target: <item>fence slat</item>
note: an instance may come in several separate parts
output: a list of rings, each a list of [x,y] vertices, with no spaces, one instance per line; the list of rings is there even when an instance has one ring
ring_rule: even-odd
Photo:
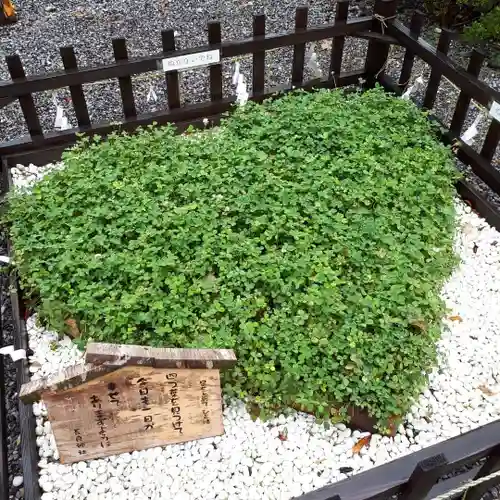
[[[19,95],[19,101],[28,131],[32,139],[43,138],[43,132],[33,98],[31,94]],[[25,72],[20,59],[18,55],[6,56],[6,62],[11,79],[26,80]]]
[[[423,108],[427,109],[431,109],[434,105],[437,93],[443,73],[441,69],[435,66],[431,72],[424,99]],[[443,27],[437,46],[437,52],[447,56],[453,31]]]
[[[459,160],[471,167],[472,171],[488,185],[495,193],[500,194],[500,170],[496,169],[491,163],[491,158],[484,157],[474,149],[465,143],[461,142],[455,154]],[[445,144],[450,145],[454,142],[456,138],[439,119],[431,114],[429,118],[432,122],[437,124],[440,131],[440,138]],[[499,141],[500,135],[500,129],[492,122],[488,143],[491,146],[486,146],[489,151],[489,155],[493,156],[496,145]],[[386,75],[381,79],[381,83],[387,91],[400,95],[403,93],[400,87],[393,79]],[[498,216],[500,220],[500,211]]]
[[[410,47],[425,62],[433,67],[439,67],[443,75],[453,83],[460,88],[467,91],[478,103],[486,107],[490,107],[492,99],[500,103],[500,91],[494,89],[478,79],[471,77],[467,72],[451,59],[445,55],[437,52],[435,48],[422,39],[416,40],[410,36],[409,31],[401,22],[395,20],[387,25],[387,34],[394,36],[403,46]],[[1,85],[0,87],[0,96],[1,94]]]
[[[496,149],[500,140],[500,123],[493,118],[489,128],[480,154],[483,157],[490,162],[491,162],[495,154]]]
[[[41,499],[41,494],[38,481],[39,475],[38,461],[39,457],[36,443],[35,422],[32,405],[19,401],[18,408],[19,412],[21,452],[23,475],[24,498],[29,499]],[[25,304],[20,300],[21,294],[18,280],[14,275],[10,279],[10,297],[14,327],[14,348],[28,350],[29,345],[25,319]],[[23,384],[29,382],[30,378],[28,359],[23,359],[16,363],[17,367],[16,372],[17,391],[19,392]],[[11,246],[7,244],[8,255],[12,255]]]
[[[85,128],[91,126],[87,105],[82,85],[73,85],[69,87],[74,110],[77,121],[80,128]],[[64,67],[67,71],[70,70],[77,71],[78,67],[75,52],[73,47],[70,46],[66,47],[60,47],[60,53]]]
[[[169,109],[175,109],[180,107],[180,99],[179,76],[178,71],[173,71],[165,74],[165,77],[167,89],[167,98]],[[175,37],[174,30],[171,29],[162,31],[161,35],[162,37],[162,50],[165,52],[175,51]]]
[[[440,477],[443,468],[449,463],[443,453],[428,458],[418,463],[405,486],[399,495],[398,500],[419,500],[424,499]]]
[[[399,81],[399,85],[404,88],[406,87],[410,80],[414,62],[415,57],[416,53],[409,48],[408,47],[405,54]],[[410,24],[410,34],[413,38],[418,39],[425,19],[425,14],[422,12],[417,10],[413,15]]]
[[[459,160],[471,167],[472,171],[486,183],[495,193],[500,194],[500,170],[496,169],[491,163],[491,158],[484,157],[467,144],[460,141],[458,150],[456,151],[456,155]],[[449,145],[453,143],[456,138],[439,119],[431,114],[429,118],[432,122],[437,124],[440,131],[440,138],[445,144]],[[381,78],[381,83],[387,91],[400,95],[403,93],[400,87],[391,77],[386,75]],[[493,155],[495,150],[496,144],[498,143],[500,130],[493,124],[488,141],[490,154]],[[500,211],[498,216],[500,220]]]
[[[332,39],[332,46],[329,75],[335,79],[336,75],[340,74],[345,40],[345,36],[339,36]],[[335,24],[345,23],[347,21],[349,5],[349,0],[339,0],[337,3],[335,18]]]
[[[131,76],[124,76],[118,78],[122,103],[123,112],[126,119],[135,118],[137,115],[132,85]],[[116,61],[124,61],[128,60],[128,54],[126,44],[126,40],[123,38],[112,39],[112,43],[114,55]]]
[[[211,121],[215,121],[232,108],[235,100],[233,96],[215,102],[207,101],[200,103],[183,105],[180,109],[170,110],[162,109],[148,113],[142,113],[135,119],[128,120],[122,124],[94,124],[91,129],[87,132],[89,136],[96,134],[103,136],[109,135],[114,131],[121,130],[132,132],[138,127],[147,126],[154,121],[160,125],[168,123],[175,123],[178,129],[182,131],[189,125],[193,125],[203,127],[203,118],[208,117]],[[43,156],[45,163],[60,160],[57,156],[64,149],[75,142],[77,138],[75,131],[70,129],[46,136],[41,144],[36,144],[27,137],[22,137],[0,144],[0,156],[10,157],[14,155],[22,156],[24,162],[41,162],[40,158]],[[364,70],[341,73],[337,83],[341,87],[357,84],[364,74]],[[287,83],[267,89],[265,93],[255,98],[256,102],[261,102],[265,99],[274,97],[276,94],[290,92],[290,85],[288,81]],[[313,88],[332,88],[334,81],[328,78],[323,78],[319,83],[316,79],[313,84],[303,85],[304,90],[309,90]],[[9,165],[15,166],[15,162]]]
[[[211,65],[209,69],[210,81],[210,98],[212,102],[220,100],[223,98],[222,83],[222,64]],[[221,26],[219,22],[210,22],[208,25],[208,40],[210,46],[221,44]]]
[[[484,181],[495,193],[500,194],[500,171],[491,165],[490,161],[485,159],[472,148],[466,144],[462,143],[456,154],[457,158],[465,164],[470,166],[474,173],[476,175]]]
[[[0,98],[0,110],[4,107],[8,106],[10,104],[15,101],[16,101],[16,98],[8,97],[4,97]]]
[[[0,490],[1,498],[9,499],[9,484],[8,461],[8,433],[6,403],[5,381],[7,380],[6,373],[4,370],[3,356],[0,356]],[[0,306],[2,310],[0,313],[0,345],[4,346],[4,313],[3,308],[5,307],[3,294],[8,286],[6,274],[2,273],[0,277],[0,288],[2,295],[0,298]],[[8,173],[8,167],[5,159],[0,162],[4,190],[8,190],[8,183],[7,179]]]
[[[478,479],[491,474],[500,469],[500,446],[496,446],[492,451],[490,455],[477,474],[474,479]],[[466,496],[465,496],[467,500],[480,500],[484,495],[492,486],[497,484],[500,480],[499,478],[493,478],[482,483],[468,490]]]
[[[265,84],[265,51],[256,51],[253,55],[253,64],[252,87],[252,93],[255,95],[264,92]],[[253,19],[253,36],[255,37],[265,35],[265,25],[266,19],[265,15],[256,15]]]
[[[450,131],[458,137],[460,134],[465,121],[468,109],[472,98],[466,92],[462,90],[459,96],[451,123],[450,127]],[[478,50],[474,49],[471,56],[467,70],[473,77],[478,77],[485,58],[485,54]]]
[[[384,74],[390,48],[389,45],[375,40],[371,40],[368,45],[365,67],[367,75],[367,79],[366,86],[373,87],[378,79]],[[374,17],[372,23],[372,30],[379,33],[385,34],[385,30],[386,22],[394,17],[397,6],[397,1],[391,0],[376,0],[374,8]]]
[[[306,45],[305,43],[294,44],[292,71],[292,76],[291,81],[293,86],[297,86],[301,85],[303,81],[303,77]],[[296,9],[295,22],[295,32],[299,32],[307,29],[308,17],[308,7],[300,7]]]
[[[0,99],[4,97],[9,98],[36,92],[55,89],[71,85],[82,84],[113,78],[152,71],[158,71],[158,62],[164,58],[163,52],[149,56],[130,59],[127,64],[113,62],[90,68],[81,68],[78,73],[70,74],[63,71],[57,71],[31,77],[27,81],[9,82],[0,82]],[[221,49],[221,58],[229,58],[249,54],[259,50],[270,50],[282,47],[287,47],[297,43],[319,41],[341,35],[351,35],[369,30],[372,22],[371,17],[363,17],[350,20],[344,25],[336,25],[332,24],[311,27],[302,33],[289,32],[284,34],[271,34],[257,38],[252,37],[240,40],[222,43],[216,47]],[[173,55],[178,56],[209,50],[214,48],[206,45],[177,50]],[[487,87],[481,83],[475,84],[480,92],[484,92]]]
[[[443,473],[451,472],[457,467],[452,464],[461,464],[468,465],[488,456],[491,452],[492,447],[499,443],[500,429],[500,420],[494,422],[455,437],[425,448],[395,460],[388,461],[382,465],[357,473],[351,478],[331,484],[317,490],[312,491],[301,496],[301,500],[330,500],[335,495],[339,495],[342,500],[359,500],[364,498],[377,499],[390,499],[392,494],[397,494],[412,475],[416,464],[436,455],[443,454],[450,465],[445,466]],[[457,188],[463,197],[472,201],[473,207],[481,207],[489,205],[460,179],[457,184]],[[500,215],[491,206],[487,221],[491,224],[495,222],[500,226]]]

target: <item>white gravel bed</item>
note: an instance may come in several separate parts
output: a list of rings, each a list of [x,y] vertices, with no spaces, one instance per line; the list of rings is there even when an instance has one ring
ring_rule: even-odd
[[[64,165],[61,161],[56,163],[50,163],[43,166],[37,166],[33,164],[27,165],[18,164],[10,170],[13,184],[17,188],[29,191],[32,186],[37,181],[41,179],[51,171],[63,169]]]
[[[430,376],[429,385],[407,415],[394,438],[373,434],[370,443],[354,455],[352,447],[368,434],[350,430],[343,424],[329,425],[317,424],[312,416],[295,411],[266,422],[252,420],[241,400],[225,401],[223,436],[68,465],[57,464],[58,452],[43,403],[34,403],[37,441],[40,451],[40,483],[44,500],[169,499],[288,499],[452,437],[500,418],[500,306],[500,235],[461,201],[457,201],[457,217],[461,225],[454,244],[462,262],[441,293],[451,311],[443,324],[442,337],[438,345],[439,365]],[[67,336],[59,341],[57,335],[36,326],[36,317],[28,318],[29,345],[34,354],[30,359],[33,379],[79,362],[83,357]]]

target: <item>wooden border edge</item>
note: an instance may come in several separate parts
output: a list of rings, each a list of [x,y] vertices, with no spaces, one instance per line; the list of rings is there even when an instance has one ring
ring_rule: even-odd
[[[19,398],[25,403],[33,403],[43,398],[43,393],[47,391],[55,392],[73,388],[79,385],[90,381],[110,372],[115,371],[125,365],[110,365],[106,363],[99,366],[81,363],[69,367],[55,374],[25,383],[21,387],[19,394]]]
[[[232,349],[199,349],[177,348],[156,348],[144,346],[89,342],[85,355],[85,362],[94,365],[103,365],[120,367],[133,365],[146,366],[157,368],[180,368],[203,369],[225,369],[233,367],[237,361],[236,355]]]

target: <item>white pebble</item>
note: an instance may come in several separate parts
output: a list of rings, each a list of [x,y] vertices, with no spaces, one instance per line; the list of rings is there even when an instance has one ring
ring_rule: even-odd
[[[462,321],[445,319],[438,347],[438,367],[429,376],[429,385],[414,403],[394,439],[373,434],[369,445],[361,449],[359,455],[353,455],[352,447],[367,434],[352,430],[341,422],[328,428],[315,423],[315,417],[299,412],[278,416],[269,423],[252,420],[242,401],[228,401],[224,413],[225,435],[197,441],[68,465],[56,464],[58,453],[44,403],[34,403],[33,410],[37,424],[35,431],[40,452],[40,485],[44,493],[41,500],[98,500],[168,498],[209,500],[219,498],[259,499],[264,498],[288,499],[407,454],[500,418],[500,398],[490,394],[500,393],[500,372],[497,362],[500,356],[500,235],[460,202],[456,212],[462,228],[454,244],[462,262],[442,289],[441,295],[452,316],[460,316]],[[36,326],[36,316],[27,319],[29,345],[34,353],[31,360],[33,378],[45,376],[83,361],[83,355],[67,337],[60,340],[57,334]],[[32,181],[26,179],[31,167],[17,166],[10,172],[28,187]],[[351,467],[353,472],[346,475],[340,472],[340,467]],[[64,167],[54,165],[47,170],[38,166],[38,173]],[[473,243],[481,250],[474,254]],[[281,439],[286,427],[286,441]]]
[[[13,487],[17,488],[23,484],[23,476],[15,476],[13,479],[12,483]]]

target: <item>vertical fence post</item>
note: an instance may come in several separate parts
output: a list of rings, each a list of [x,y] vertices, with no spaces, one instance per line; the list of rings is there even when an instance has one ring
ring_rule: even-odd
[[[73,106],[78,125],[81,128],[90,127],[90,120],[86,101],[82,85],[73,85],[69,87]],[[60,47],[60,53],[65,71],[77,71],[78,67],[75,52],[73,47]]]
[[[223,96],[222,87],[222,64],[211,65],[209,69],[210,81],[210,97],[212,102],[215,101],[221,100]],[[221,42],[221,27],[219,22],[210,22],[208,25],[208,37],[209,45],[219,45]]]
[[[38,480],[39,476],[38,462],[39,458],[36,442],[35,425],[35,417],[33,413],[32,405],[19,400],[19,413],[20,429],[21,451],[23,475],[24,498],[35,500],[41,498],[40,488]],[[20,299],[20,290],[18,281],[15,276],[11,276],[10,281],[10,298],[14,323],[14,348],[28,350],[28,335],[24,318],[24,305]],[[22,385],[30,381],[29,363],[27,359],[21,359],[16,362],[16,373],[17,391],[19,392]]]
[[[500,140],[500,123],[493,118],[489,128],[484,142],[480,153],[487,161],[491,162],[494,156],[497,147]]]
[[[488,458],[477,474],[474,479],[478,479],[493,473],[500,469],[500,446],[496,446],[491,452]],[[493,478],[482,483],[468,490],[465,496],[466,500],[480,500],[489,489],[500,481],[500,478]]]
[[[42,129],[32,95],[30,93],[25,95],[19,96],[19,101],[28,131],[32,139],[34,140],[43,138],[43,133]],[[26,79],[25,72],[20,59],[18,55],[6,56],[6,61],[9,73],[13,81],[16,80]]]
[[[451,123],[450,130],[456,137],[460,136],[461,130],[465,121],[468,109],[471,101],[471,97],[467,93],[462,90],[459,96]],[[475,77],[478,77],[485,57],[484,53],[474,49],[471,56],[467,70],[469,74]]]
[[[176,109],[180,107],[179,75],[178,71],[172,71],[165,74],[165,78],[167,89],[167,100],[169,109]],[[174,30],[170,29],[162,31],[161,35],[162,39],[162,48],[163,52],[170,52],[175,51],[175,35]]]
[[[129,76],[118,77],[123,111],[125,119],[137,117],[131,77]],[[114,55],[116,61],[128,61],[128,56],[125,38],[120,38],[118,39],[113,39],[112,43]]]
[[[399,81],[399,86],[404,90],[409,82],[414,64],[415,52],[408,48],[407,47],[406,51],[400,76]],[[410,36],[418,40],[424,22],[425,16],[423,12],[417,10],[413,15],[411,20],[410,27]]]
[[[390,48],[389,44],[374,40],[371,40],[368,45],[365,68],[366,75],[366,84],[369,88],[374,86],[376,81],[384,74]],[[395,16],[397,5],[397,0],[376,0],[374,10],[372,25],[372,31],[384,34],[386,24]]]
[[[5,375],[5,370],[3,356],[0,356],[0,492],[1,498],[8,499],[9,495],[8,453],[7,439],[8,435],[7,418],[6,406]],[[7,278],[4,272],[0,277],[0,345],[4,345],[3,331],[4,321],[4,294],[7,288],[3,285]],[[2,171],[3,188],[2,195],[4,195],[8,189],[6,181],[7,171],[6,173],[7,165],[0,157],[0,164]]]
[[[442,71],[436,66],[432,69],[424,98],[423,108],[431,110],[434,105],[437,93],[440,83],[442,75]],[[437,46],[437,51],[447,56],[453,32],[453,31],[443,27]]]
[[[292,86],[300,86],[303,81],[303,76],[305,57],[305,53],[306,43],[300,43],[295,45],[294,46],[292,72]],[[307,28],[308,18],[308,7],[300,7],[296,9],[295,24],[295,32],[299,32]]]
[[[254,96],[264,92],[265,84],[265,51],[257,51],[253,53],[253,63],[252,86],[252,93]],[[264,36],[265,34],[265,27],[266,19],[265,15],[256,15],[253,19],[253,37]]]
[[[405,486],[399,495],[398,500],[420,500],[424,499],[436,483],[442,473],[443,468],[449,463],[443,454],[441,454],[428,458],[418,463]]]
[[[336,36],[332,42],[332,47],[330,65],[329,75],[335,82],[341,72],[341,67],[345,40],[345,36]],[[344,24],[347,22],[349,5],[349,0],[339,0],[336,7],[335,24]]]

